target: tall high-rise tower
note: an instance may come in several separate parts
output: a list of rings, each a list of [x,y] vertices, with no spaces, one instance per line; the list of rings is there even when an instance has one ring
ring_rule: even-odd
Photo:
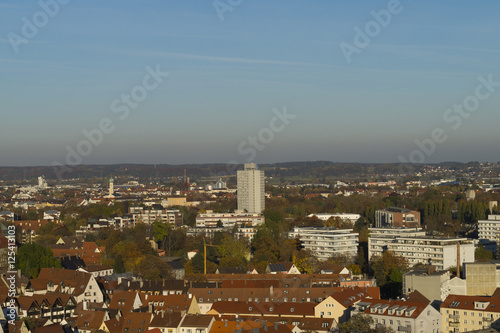
[[[114,179],[111,177],[109,180],[109,196],[113,196],[114,192]]]
[[[238,210],[243,211],[245,210],[250,213],[261,213],[265,207],[265,180],[264,171],[258,170],[256,164],[252,163],[246,163],[244,166],[244,170],[237,171],[237,190]]]

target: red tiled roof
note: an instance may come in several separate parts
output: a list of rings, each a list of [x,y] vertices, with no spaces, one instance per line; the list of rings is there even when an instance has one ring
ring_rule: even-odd
[[[500,298],[495,297],[481,296],[471,296],[453,295],[449,295],[441,305],[441,308],[459,309],[468,310],[482,310],[488,312],[500,312]],[[488,302],[488,305],[483,309],[475,309],[475,302]]]
[[[255,303],[257,302],[246,302],[218,301],[212,305],[212,310],[220,314],[239,314],[243,315],[247,314],[258,315],[271,315],[294,316],[314,316],[314,310],[317,305],[316,303],[285,303],[263,302]]]

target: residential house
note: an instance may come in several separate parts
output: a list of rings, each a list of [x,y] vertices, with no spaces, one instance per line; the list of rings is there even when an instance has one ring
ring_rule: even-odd
[[[77,318],[76,325],[76,329],[77,327],[79,333],[94,333],[101,329],[103,322],[110,320],[108,312],[102,311],[98,311],[84,310],[80,312]]]
[[[153,318],[153,314],[151,313],[134,312],[124,313],[123,319],[123,323],[121,333],[141,333],[147,331],[151,322]]]
[[[273,264],[269,264],[266,268],[266,273],[269,274],[301,274],[297,267],[292,263],[280,262],[278,262]]]
[[[196,314],[198,315],[185,315],[179,326],[177,333],[209,333],[213,324],[215,320],[213,316],[208,316],[202,315]]]
[[[180,312],[176,312],[168,313],[161,312],[160,314],[154,316],[149,326],[150,329],[159,329],[161,333],[179,333],[178,328],[183,318],[183,316]]]
[[[143,296],[144,298],[144,305],[151,306],[155,314],[166,313],[171,313],[178,312],[184,314],[200,314],[200,309],[197,302],[195,297],[190,294],[176,295],[149,295],[147,294]]]
[[[355,305],[355,308],[352,314],[363,313],[368,315],[374,319],[374,327],[379,325],[391,328],[397,332],[420,333],[436,333],[441,332],[441,314],[428,302],[421,303],[417,302],[391,300],[371,299],[364,299]]]
[[[32,293],[45,294],[49,292],[55,292],[71,294],[78,303],[85,301],[97,303],[103,302],[104,297],[94,276],[88,273],[81,272],[63,269],[49,268],[42,268],[37,279],[32,279],[27,287],[27,294]]]
[[[449,295],[440,307],[442,318],[442,332],[467,332],[487,328],[500,329],[500,297],[474,296]]]

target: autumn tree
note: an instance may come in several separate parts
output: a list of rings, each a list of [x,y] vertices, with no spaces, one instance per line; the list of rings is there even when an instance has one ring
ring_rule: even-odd
[[[381,294],[387,298],[394,298],[400,295],[402,291],[402,276],[407,270],[409,266],[407,259],[394,253],[393,251],[386,251],[380,256],[374,257],[371,261],[371,268],[379,286],[381,287]]]
[[[483,262],[494,259],[493,258],[493,253],[485,248],[483,244],[479,242],[479,246],[475,249],[475,258],[477,261],[481,261]]]
[[[353,316],[346,322],[340,324],[338,328],[340,333],[393,333],[394,331],[393,329],[388,327],[377,324],[375,327],[374,323],[374,319],[370,315],[362,313],[358,313]]]

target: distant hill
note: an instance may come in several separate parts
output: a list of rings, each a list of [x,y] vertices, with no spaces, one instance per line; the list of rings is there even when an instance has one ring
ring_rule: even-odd
[[[179,165],[159,164],[155,165],[137,164],[118,164],[116,165],[82,165],[71,167],[70,172],[65,172],[61,178],[66,180],[78,178],[83,179],[100,178],[112,176],[117,177],[123,176],[136,177],[140,179],[152,179],[161,180],[176,177],[183,177],[185,169],[188,177],[192,179],[204,179],[235,175],[237,170],[243,169],[243,165],[209,164],[191,164]],[[312,178],[322,179],[327,178],[375,176],[394,176],[400,173],[401,165],[397,163],[339,163],[327,161],[312,161],[308,162],[290,162],[271,164],[260,164],[259,168],[266,171],[266,177],[307,179]],[[58,180],[56,170],[48,166],[37,166],[33,167],[0,167],[0,180],[13,181],[32,180],[43,174],[47,180]],[[454,162],[447,162],[438,164],[413,165],[413,170],[417,172],[428,166],[439,166],[459,172],[467,168],[480,166],[477,162],[464,163]]]

